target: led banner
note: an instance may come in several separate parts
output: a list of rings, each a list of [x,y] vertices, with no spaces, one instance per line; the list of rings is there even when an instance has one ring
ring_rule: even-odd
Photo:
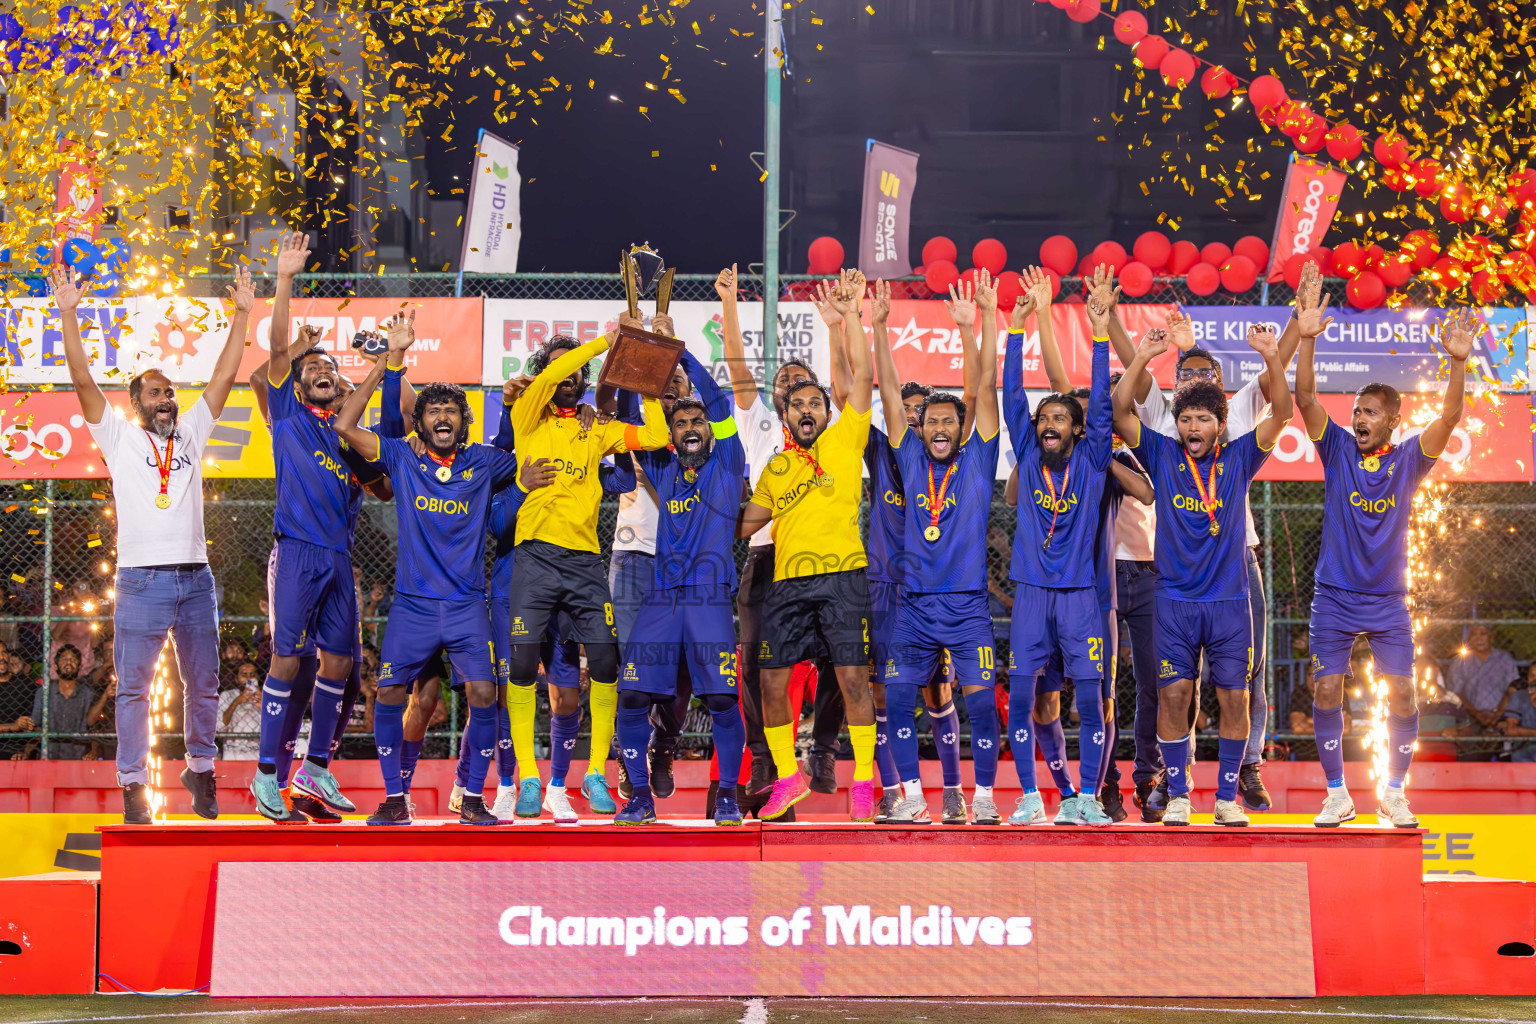
[[[336,863],[226,862],[219,865],[210,994],[216,997],[361,996],[1015,996],[1084,994],[1156,996],[1218,991],[1234,997],[1311,997],[1315,989],[1306,865],[1135,861],[1119,863],[976,862],[948,864],[938,873],[916,866],[861,862],[564,862]],[[1082,965],[1144,962],[1148,929],[1126,926],[1146,916],[1147,893],[1157,893],[1156,932],[1179,937],[1176,963],[1170,969],[1086,972]],[[346,892],[347,928],[320,929],[293,943],[291,908],[332,902]],[[411,956],[390,955],[362,937],[400,934],[406,921]],[[1235,960],[1256,934],[1263,936],[1263,957]],[[1242,894],[1242,913],[1230,913],[1222,895]]]

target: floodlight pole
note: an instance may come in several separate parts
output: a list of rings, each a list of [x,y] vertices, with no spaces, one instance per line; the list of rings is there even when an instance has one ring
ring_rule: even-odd
[[[765,8],[764,60],[765,87],[764,98],[764,186],[763,331],[764,347],[763,378],[766,386],[770,386],[777,367],[777,301],[779,289],[779,251],[780,205],[779,186],[781,87],[783,64],[786,58],[782,25],[783,11],[779,3],[766,3]]]

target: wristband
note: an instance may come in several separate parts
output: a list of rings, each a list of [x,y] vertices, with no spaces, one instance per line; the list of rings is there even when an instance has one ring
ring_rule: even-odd
[[[1092,341],[1097,342],[1109,342],[1110,339],[1107,335],[1102,337],[1096,336],[1092,336]]]
[[[1290,318],[1294,320],[1299,320],[1299,313],[1297,309],[1293,306]]]

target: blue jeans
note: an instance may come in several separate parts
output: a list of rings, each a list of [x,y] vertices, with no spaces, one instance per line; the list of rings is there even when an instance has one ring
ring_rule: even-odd
[[[1267,645],[1267,620],[1266,595],[1255,549],[1250,546],[1247,550],[1247,564],[1249,580],[1249,599],[1252,624],[1253,663],[1249,681],[1250,734],[1241,764],[1255,764],[1262,761],[1268,717],[1268,708],[1265,684],[1265,664]]]
[[[1158,663],[1155,644],[1155,594],[1159,575],[1153,563],[1122,560],[1116,562],[1118,619],[1126,624],[1129,633],[1136,692],[1134,723],[1135,755],[1133,779],[1137,785],[1156,783],[1163,770],[1161,752],[1157,742],[1158,690]]]
[[[118,686],[115,705],[118,784],[149,783],[147,764],[151,737],[150,690],[154,680],[156,663],[169,636],[183,684],[183,717],[188,766],[195,772],[210,771],[214,765],[218,719],[218,614],[213,575],[207,565],[193,571],[120,568],[116,574],[113,647]]]

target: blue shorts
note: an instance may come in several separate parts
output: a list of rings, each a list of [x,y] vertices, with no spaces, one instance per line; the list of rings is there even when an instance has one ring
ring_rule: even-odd
[[[1404,594],[1374,594],[1351,591],[1316,582],[1309,626],[1309,639],[1314,671],[1320,677],[1348,673],[1354,639],[1362,634],[1368,639],[1375,668],[1378,673],[1407,678],[1413,677],[1414,651],[1411,618]]]
[[[739,694],[736,659],[735,604],[731,588],[720,583],[653,590],[645,598],[625,646],[619,682],[620,691],[634,690],[661,696],[676,695],[679,663],[685,657],[695,694]]]
[[[453,689],[461,689],[466,681],[490,681],[498,678],[494,670],[491,628],[485,600],[481,597],[442,600],[397,593],[387,618],[380,657],[378,686],[401,685],[411,688],[421,671],[441,649],[445,649],[452,667]]]
[[[892,632],[890,656],[880,674],[886,685],[926,686],[947,664],[959,686],[995,686],[995,673],[992,620],[986,591],[972,591],[949,593],[916,593],[904,592]]]
[[[562,636],[570,633],[570,619],[563,615],[557,615],[546,636],[541,651],[547,684],[569,689],[580,689],[580,649],[576,642],[561,640]],[[493,642],[496,679],[499,686],[510,685],[509,661],[510,651],[510,596],[492,594],[488,602]]]
[[[296,539],[276,537],[268,566],[269,621],[274,656],[298,656],[312,653],[315,648],[330,654],[360,657],[360,622],[351,562],[347,553]]]
[[[1252,642],[1252,616],[1248,598],[1211,602],[1192,602],[1173,600],[1159,595],[1155,626],[1156,652],[1159,659],[1159,688],[1180,679],[1196,680],[1202,651],[1208,666],[1210,683],[1220,689],[1244,689],[1248,687],[1254,649]]]
[[[889,674],[894,675],[893,641],[899,612],[905,599],[904,585],[883,581],[869,581],[872,611],[871,622],[871,662],[874,668],[874,682],[884,682]],[[946,682],[953,684],[957,676],[946,649],[946,655],[936,667],[928,684],[934,685]]]
[[[1053,651],[1061,655],[1065,676],[1074,680],[1102,679],[1107,651],[1107,639],[1104,633],[1105,616],[1093,587],[1062,589],[1044,588],[1021,582],[1017,584],[1011,622],[1009,667],[1010,678],[1031,677],[1045,669]]]
[[[1101,697],[1113,697],[1113,680],[1109,677],[1116,663],[1118,648],[1118,630],[1114,609],[1100,611],[1104,618],[1104,635],[1107,639],[1107,658],[1104,663],[1104,671],[1101,675]],[[1063,692],[1066,680],[1061,652],[1053,651],[1042,674],[1037,676],[1036,693]]]

